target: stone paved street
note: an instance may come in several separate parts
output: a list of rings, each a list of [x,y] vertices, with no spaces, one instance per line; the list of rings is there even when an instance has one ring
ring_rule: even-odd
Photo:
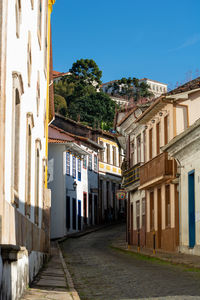
[[[111,243],[116,241],[122,239],[125,234],[125,225],[115,225],[87,235],[82,237],[67,240],[62,244],[63,254],[68,267],[74,281],[75,288],[78,292],[81,300],[110,300],[153,299],[200,299],[200,272],[191,272],[180,266],[175,266],[170,264],[149,259],[142,259],[138,256],[129,254],[122,251],[118,251],[110,247]]]

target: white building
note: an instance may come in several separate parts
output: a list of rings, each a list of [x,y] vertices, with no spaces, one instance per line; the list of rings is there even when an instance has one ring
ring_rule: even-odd
[[[169,144],[163,148],[168,151],[169,155],[175,158],[178,164],[178,174],[177,181],[179,184],[179,203],[180,217],[179,250],[184,253],[198,255],[200,255],[200,202],[199,204],[200,190],[199,178],[200,168],[200,118],[197,121],[183,132],[174,138]]]
[[[49,111],[48,112],[49,103],[48,94],[50,41],[48,31],[50,27],[50,13],[55,0],[43,1],[2,0],[0,4],[0,77],[1,83],[0,106],[1,112],[0,125],[1,131],[0,136],[1,150],[0,167],[1,171],[0,178],[1,191],[0,197],[0,299],[19,299],[27,286],[39,270],[49,250],[49,232],[48,216],[50,201],[50,195],[45,186],[45,182],[47,159],[47,130]],[[1,257],[4,261],[1,265]]]
[[[162,94],[167,93],[167,84],[162,83],[158,81],[153,80],[146,78],[141,78],[143,79],[139,79],[139,83],[144,82],[148,84],[149,86],[149,90],[154,94],[155,98],[159,97]]]
[[[48,186],[51,190],[52,194],[51,219],[51,238],[58,238],[66,236],[67,234],[75,232],[98,223],[98,150],[102,148],[99,145],[87,138],[78,137],[63,130],[55,126],[51,125],[49,128],[49,159],[48,157],[49,175]]]

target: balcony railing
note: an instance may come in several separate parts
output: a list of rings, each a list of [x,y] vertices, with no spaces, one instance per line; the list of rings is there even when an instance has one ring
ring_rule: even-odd
[[[139,186],[140,174],[140,169],[141,163],[139,163],[135,165],[123,173],[123,186],[125,189],[130,186],[134,184],[138,183]]]
[[[169,160],[168,157],[168,153],[164,152],[154,158],[140,167],[140,186],[144,185],[146,186],[150,186],[153,180],[153,184],[156,180],[161,182],[164,180],[169,178],[173,176],[173,160]]]

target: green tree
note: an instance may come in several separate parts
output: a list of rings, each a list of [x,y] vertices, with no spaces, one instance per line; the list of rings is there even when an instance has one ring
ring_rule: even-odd
[[[102,71],[99,70],[99,68],[94,60],[90,59],[81,59],[72,64],[72,68],[69,70],[74,78],[77,79],[83,83],[93,85],[97,84],[95,85],[99,86],[101,83]]]
[[[108,129],[112,127],[113,126],[113,122],[115,111],[115,102],[106,94],[102,92],[97,92],[89,95],[88,96],[84,96],[70,103],[69,110],[69,114],[71,118],[77,121],[78,119],[88,125],[93,127],[99,127],[103,129]]]
[[[123,78],[120,80],[115,81],[114,83],[109,85],[109,88],[113,87],[112,88],[112,95],[118,95],[127,97],[130,100],[132,97],[136,103],[141,98],[149,98],[153,96],[153,94],[149,89],[149,87],[147,83],[143,82],[139,82],[139,79],[135,78],[129,78],[131,77],[127,78]]]
[[[64,116],[67,116],[67,106],[65,98],[57,94],[54,94],[54,100],[55,112],[59,113]]]

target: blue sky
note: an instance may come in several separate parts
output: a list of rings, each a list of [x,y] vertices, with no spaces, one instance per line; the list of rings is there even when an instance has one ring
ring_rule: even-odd
[[[54,69],[58,71],[67,71],[77,59],[86,58],[93,58],[103,73],[102,81],[104,82],[125,77],[134,77],[141,78],[145,77],[163,82],[168,84],[172,87],[185,81],[200,76],[200,0],[166,0],[168,1],[154,0],[150,1],[146,0],[106,0],[97,1],[93,0],[56,0],[53,10],[52,19],[53,59]]]

